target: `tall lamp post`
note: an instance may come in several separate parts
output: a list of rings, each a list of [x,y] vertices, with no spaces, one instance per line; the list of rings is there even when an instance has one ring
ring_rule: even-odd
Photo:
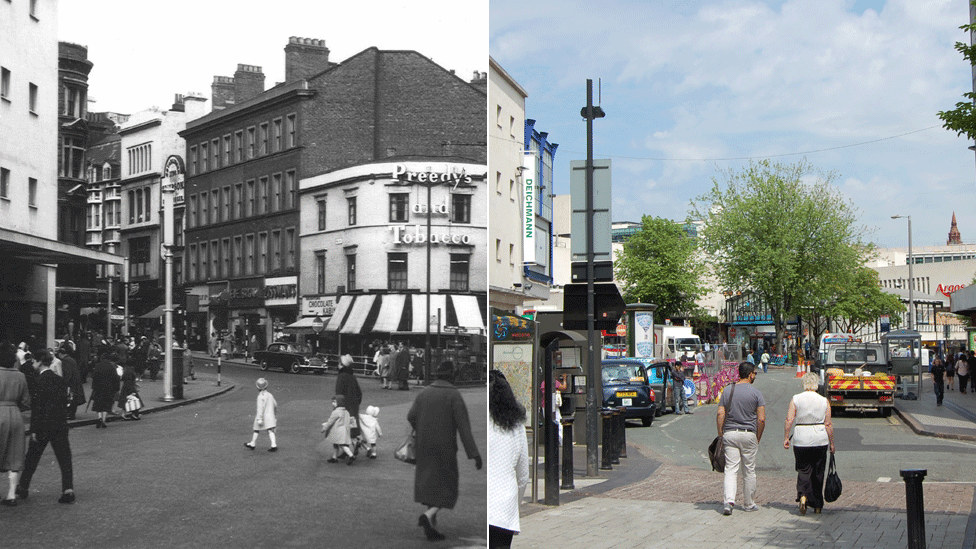
[[[909,276],[909,311],[908,326],[909,330],[914,331],[914,322],[915,312],[913,294],[913,289],[914,281],[913,272],[912,239],[911,216],[894,215],[890,217],[893,219],[907,218],[908,222],[908,254]]]
[[[320,315],[316,315],[312,322],[312,328],[316,335],[316,353],[318,353],[321,346],[320,340],[320,336],[323,330],[324,330],[325,324]]]
[[[173,255],[172,250],[174,234],[173,221],[174,198],[175,190],[174,184],[168,182],[161,185],[161,192],[163,204],[163,254],[165,261],[165,302],[164,306],[165,324],[164,394],[162,400],[168,402],[175,400],[173,393]]]

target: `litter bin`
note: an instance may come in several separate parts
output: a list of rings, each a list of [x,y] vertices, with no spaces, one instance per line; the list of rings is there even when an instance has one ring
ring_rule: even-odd
[[[172,394],[175,399],[184,399],[183,386],[183,365],[185,349],[174,347],[172,350],[173,361],[172,359]]]

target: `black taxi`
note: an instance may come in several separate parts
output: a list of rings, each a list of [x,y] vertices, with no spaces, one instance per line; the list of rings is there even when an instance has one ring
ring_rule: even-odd
[[[643,426],[650,426],[655,416],[656,410],[655,396],[650,384],[645,365],[641,360],[633,358],[604,359],[601,364],[603,392],[603,408],[624,408],[623,414],[626,419],[640,419]]]

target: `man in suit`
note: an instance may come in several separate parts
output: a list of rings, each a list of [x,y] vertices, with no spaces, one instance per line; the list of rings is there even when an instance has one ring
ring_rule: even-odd
[[[394,369],[396,373],[394,379],[398,380],[398,390],[410,390],[407,382],[409,374],[410,362],[411,356],[403,341],[400,340],[397,354],[393,360],[395,364]]]
[[[68,389],[64,380],[50,369],[54,357],[48,352],[43,352],[39,360],[35,394],[31,403],[31,433],[24,470],[15,493],[22,499],[27,499],[31,480],[46,447],[50,442],[61,470],[62,482],[62,494],[58,500],[61,503],[69,504],[74,502],[72,457],[68,437],[68,428],[66,416],[68,401]]]
[[[65,347],[61,346],[58,350],[57,354],[62,363],[62,375],[69,393],[69,399],[66,410],[68,420],[72,420],[76,418],[76,411],[78,406],[86,402],[80,373],[76,361],[71,356]]]

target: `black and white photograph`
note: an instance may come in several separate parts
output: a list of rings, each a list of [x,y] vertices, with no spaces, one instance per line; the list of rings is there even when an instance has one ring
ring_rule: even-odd
[[[7,0],[0,3],[0,474],[1,545],[13,547],[482,547],[486,546],[488,329],[487,2],[463,6],[452,2],[333,4],[303,0],[170,2]]]

